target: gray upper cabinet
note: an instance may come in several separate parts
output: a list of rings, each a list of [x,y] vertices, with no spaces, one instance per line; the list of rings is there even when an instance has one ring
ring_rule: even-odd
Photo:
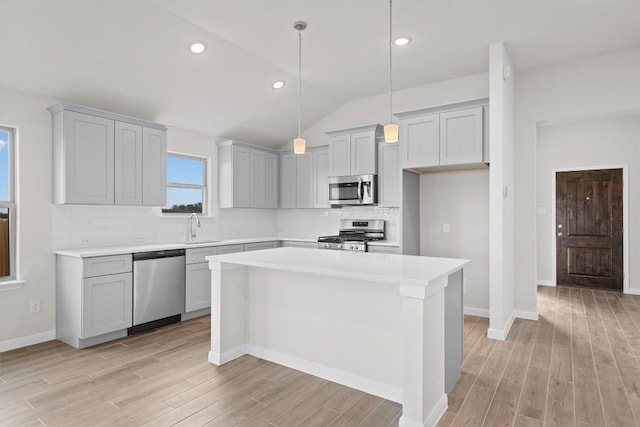
[[[337,131],[327,132],[329,139],[329,176],[344,176],[370,174],[377,174],[377,142],[383,138],[382,126],[378,125],[372,125],[361,127],[341,130]]]
[[[296,208],[297,190],[297,165],[296,154],[291,153],[289,154],[284,154],[280,156],[280,205],[281,208]]]
[[[341,134],[339,135],[331,135],[329,141],[329,176],[347,176],[351,174],[350,170],[351,166],[350,160],[351,156],[351,151],[350,134]]]
[[[142,195],[143,191],[142,184],[143,177],[142,156],[143,152],[142,135],[142,126],[121,122],[115,122],[115,204],[120,205],[142,205],[143,199]]]
[[[87,204],[114,204],[114,121],[112,120],[72,111],[61,111],[54,116],[54,181],[54,203]]]
[[[166,127],[156,124],[116,114],[70,104],[60,104],[49,108],[53,116],[53,150],[54,156],[53,173],[54,183],[53,200],[54,204],[152,205],[163,206],[166,201]]]
[[[143,133],[143,205],[148,206],[166,206],[166,144],[166,132],[144,127]]]
[[[328,176],[330,149],[326,147],[315,147],[308,149],[305,154],[284,153],[280,155],[280,208],[288,209],[295,208],[329,208],[328,197]]]
[[[218,170],[219,178],[218,182],[219,206],[223,208],[277,208],[278,202],[278,155],[270,150],[237,141],[225,141],[218,144]]]
[[[265,208],[266,204],[266,182],[265,153],[259,150],[251,149],[250,152],[250,208]]]
[[[265,207],[269,209],[278,209],[279,191],[279,168],[278,155],[274,153],[265,153]]]
[[[400,197],[400,174],[399,151],[399,145],[396,143],[391,143],[379,142],[378,147],[379,170],[378,181],[378,205],[381,207],[399,207]]]
[[[404,169],[408,169],[418,172],[427,172],[437,170],[448,170],[484,167],[489,163],[489,155],[487,110],[486,99],[397,114],[400,119],[400,166]]]
[[[404,168],[438,166],[440,159],[439,114],[430,114],[423,116],[410,118],[401,121],[400,127],[401,163]]]
[[[483,162],[483,111],[482,107],[465,109],[447,112],[440,114],[440,165],[451,165],[475,163],[479,163]]]
[[[297,155],[296,172],[296,181],[297,185],[296,190],[296,208],[314,208],[314,184],[313,153],[308,151],[305,154]]]
[[[314,208],[330,208],[329,199],[328,185],[329,167],[329,148],[324,148],[313,151],[313,165],[315,178],[314,189]]]

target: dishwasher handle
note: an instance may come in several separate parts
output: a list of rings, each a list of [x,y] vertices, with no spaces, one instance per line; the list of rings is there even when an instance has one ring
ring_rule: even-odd
[[[155,259],[185,256],[185,249],[176,249],[174,250],[167,250],[147,252],[133,253],[133,261],[138,261]]]

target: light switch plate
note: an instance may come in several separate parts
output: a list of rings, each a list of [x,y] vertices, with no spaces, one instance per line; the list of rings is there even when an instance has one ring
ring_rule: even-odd
[[[446,223],[444,224],[443,225],[443,232],[448,233],[450,232],[450,224]]]

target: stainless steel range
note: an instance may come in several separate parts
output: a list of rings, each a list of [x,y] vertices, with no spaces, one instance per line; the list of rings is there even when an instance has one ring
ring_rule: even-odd
[[[368,249],[367,242],[377,240],[383,240],[385,237],[385,225],[384,220],[372,220],[348,219],[350,220],[340,219],[339,234],[331,236],[322,236],[318,238],[317,248],[324,249],[345,250],[366,252]]]

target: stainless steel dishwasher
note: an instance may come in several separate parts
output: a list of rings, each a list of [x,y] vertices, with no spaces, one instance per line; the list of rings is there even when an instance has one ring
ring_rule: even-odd
[[[185,302],[185,249],[135,253],[133,255],[133,327],[129,328],[129,334],[180,321],[180,314],[184,312]]]

